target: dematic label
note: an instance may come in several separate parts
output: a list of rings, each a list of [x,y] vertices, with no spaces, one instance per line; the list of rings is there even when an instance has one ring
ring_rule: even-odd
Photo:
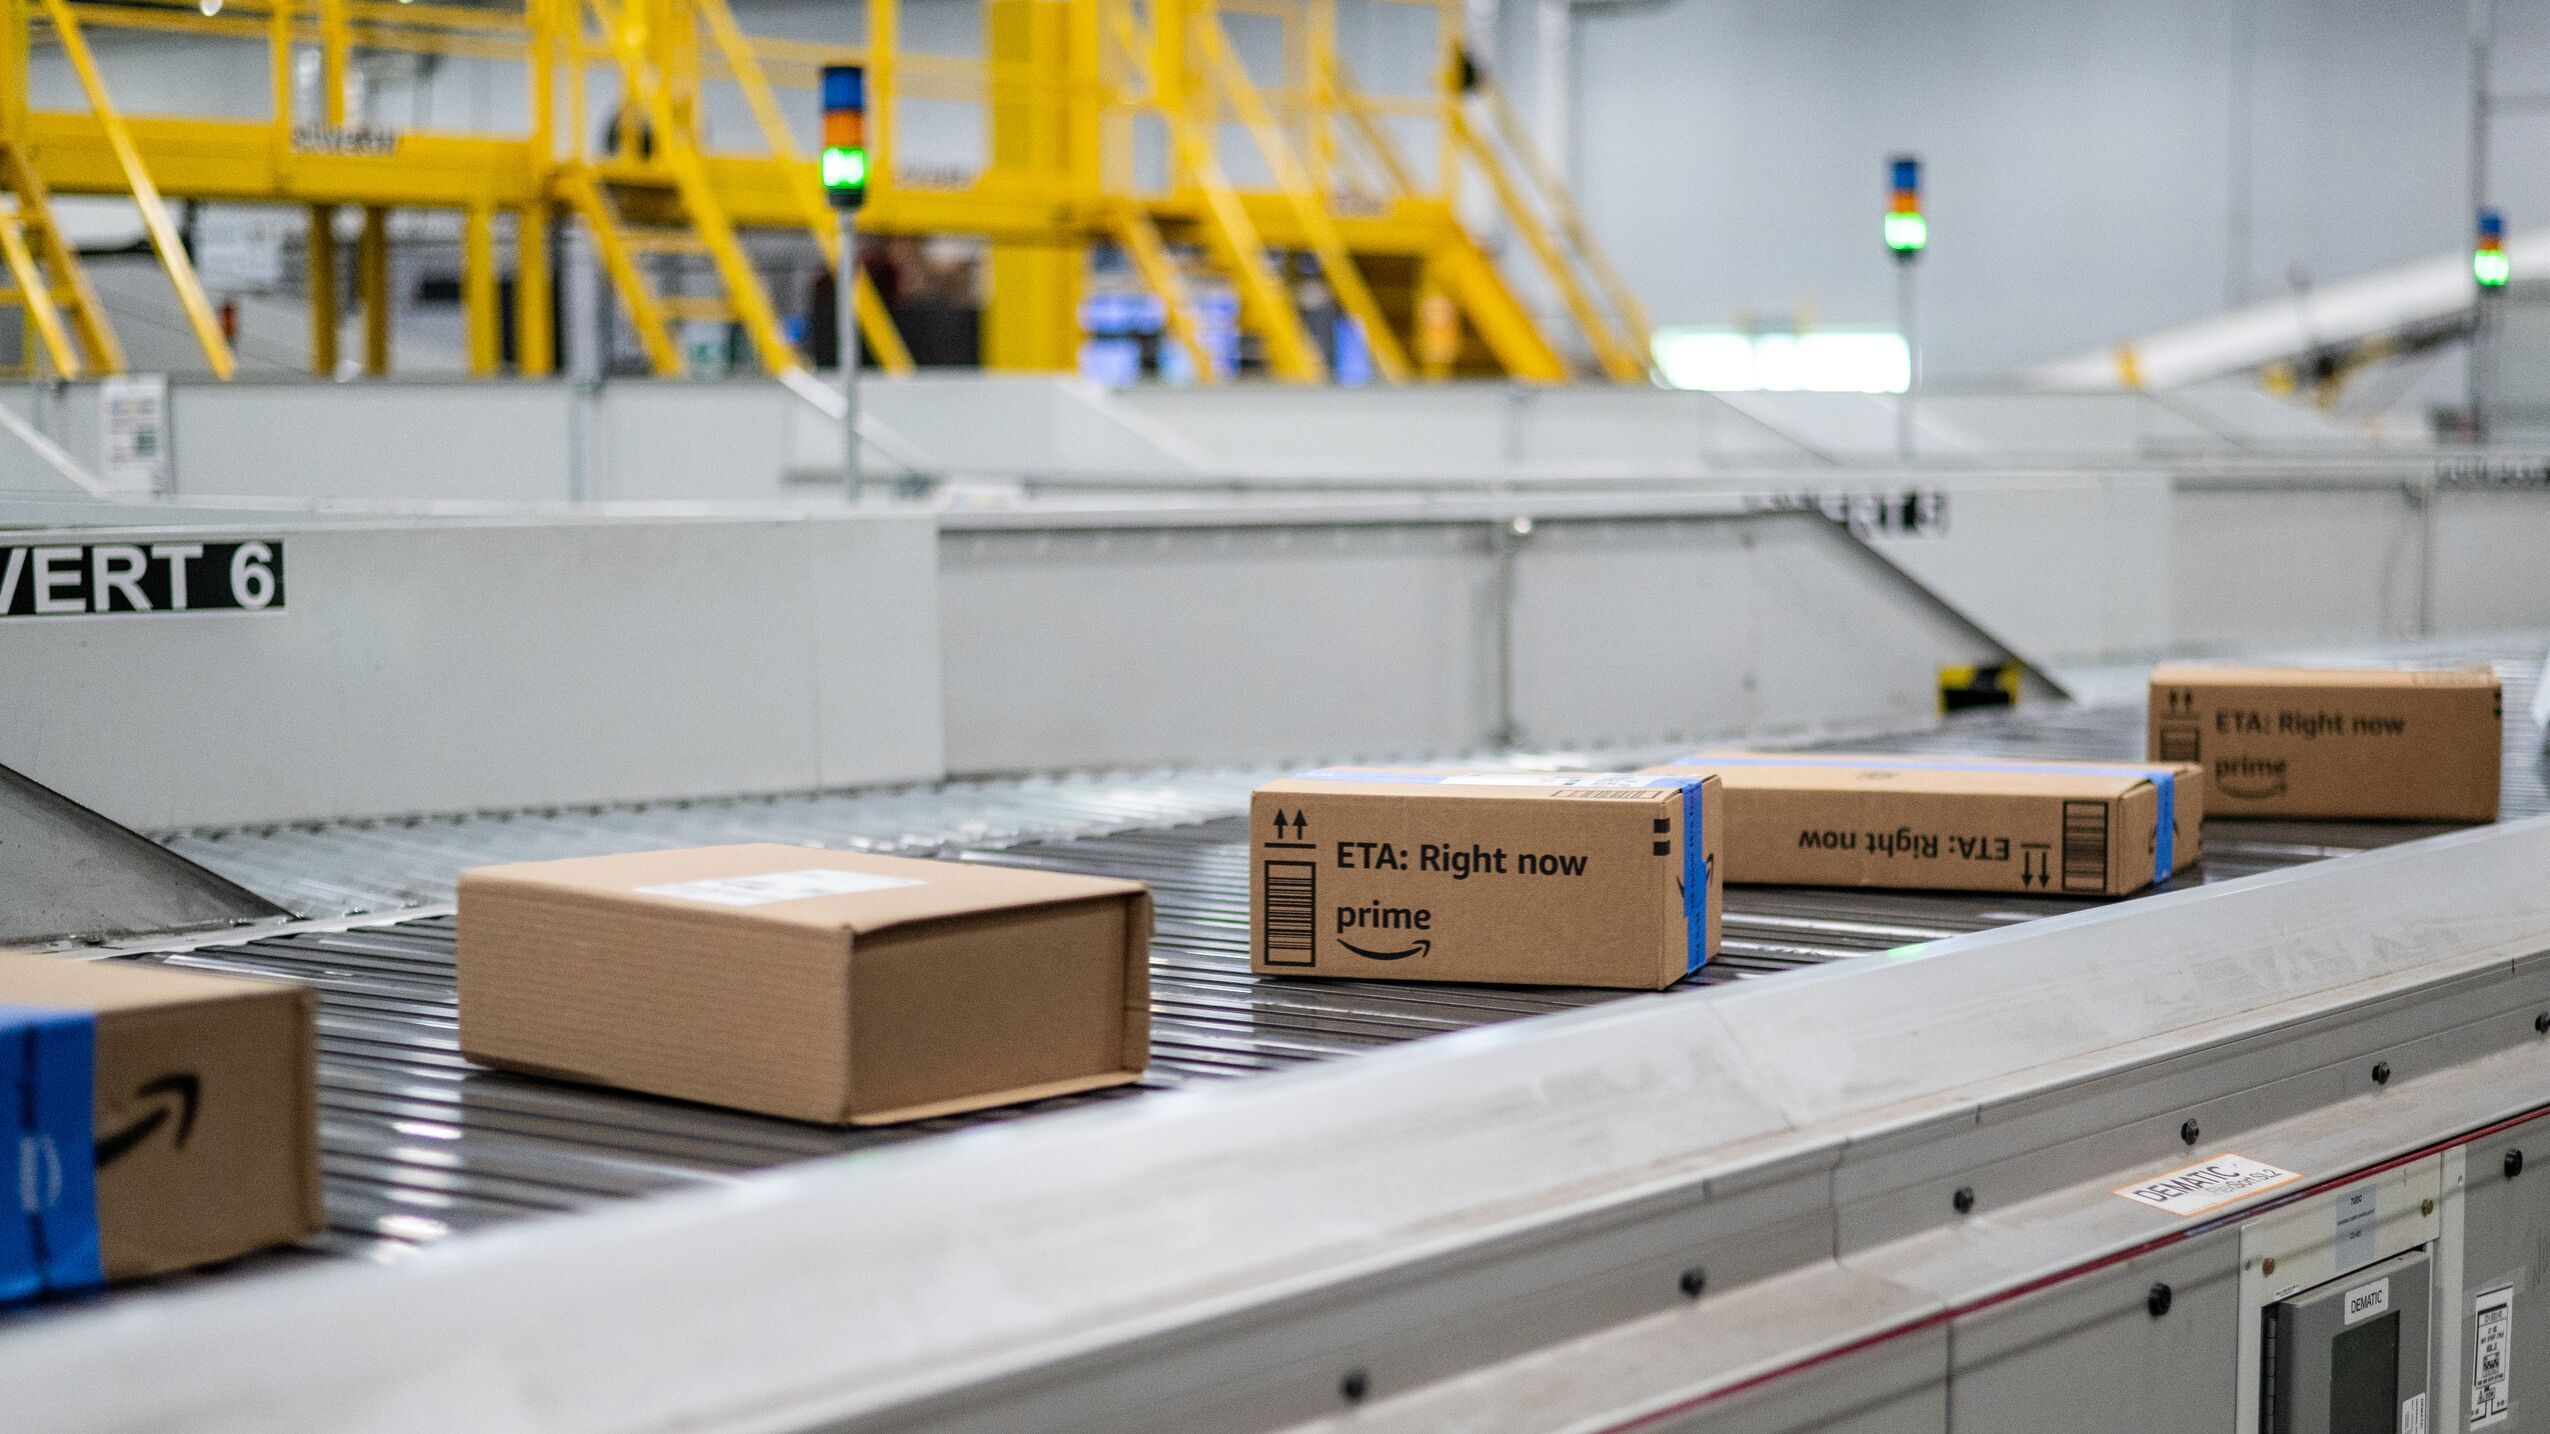
[[[2300,1174],[2234,1154],[2225,1155],[2111,1192],[2175,1216],[2191,1217],[2302,1178]]]
[[[2342,1321],[2344,1325],[2352,1325],[2387,1312],[2390,1307],[2390,1283],[2387,1277],[2345,1291],[2343,1298]]]
[[[57,544],[0,547],[0,618],[116,616],[151,613],[281,610],[285,605],[284,544],[279,538],[247,541]]]

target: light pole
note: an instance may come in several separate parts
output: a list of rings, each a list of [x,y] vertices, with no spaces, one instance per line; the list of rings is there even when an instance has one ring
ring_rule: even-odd
[[[844,408],[845,500],[856,506],[863,497],[862,448],[859,430],[859,338],[856,301],[858,271],[857,212],[864,202],[868,178],[868,154],[864,134],[865,90],[863,66],[825,66],[821,78],[824,132],[820,162],[820,176],[836,216],[838,251],[834,268],[837,344]]]
[[[1882,227],[1885,241],[1896,262],[1898,321],[1907,356],[1906,387],[1897,407],[1897,445],[1899,458],[1908,462],[1914,457],[1914,394],[1920,379],[1919,349],[1915,338],[1914,263],[1927,244],[1927,224],[1920,205],[1920,160],[1912,155],[1897,155],[1890,160],[1891,201]]]
[[[2473,444],[2486,442],[2486,406],[2490,384],[2485,344],[2493,307],[2490,301],[2492,291],[2503,283],[2502,276],[2493,283],[2482,267],[2482,255],[2488,252],[2489,225],[2497,216],[2489,204],[2488,181],[2492,110],[2493,0],[2468,0],[2468,27],[2472,116],[2468,162],[2469,205],[2479,218],[2480,246],[2474,250],[2474,278],[2476,282],[2467,362],[2468,428]],[[2496,263],[2503,264],[2501,242]],[[2501,241],[2503,224],[2499,221],[2498,236]]]

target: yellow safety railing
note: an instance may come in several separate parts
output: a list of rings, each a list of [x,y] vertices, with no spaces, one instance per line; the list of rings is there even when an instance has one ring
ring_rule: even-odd
[[[66,0],[40,0],[64,54],[74,70],[98,126],[102,129],[151,243],[169,277],[189,323],[216,378],[229,378],[235,371],[235,359],[157,187],[109,93],[84,36]]]
[[[209,17],[191,0],[0,0],[0,159],[20,163],[18,247],[41,282],[14,288],[52,306],[66,357],[97,373],[121,365],[78,273],[50,253],[49,193],[131,194],[215,372],[233,369],[209,300],[176,241],[163,197],[299,205],[311,228],[312,364],[335,369],[338,210],[360,213],[354,289],[364,310],[362,370],[388,370],[387,214],[437,209],[459,220],[470,370],[498,371],[504,225],[513,233],[515,368],[542,374],[552,363],[545,239],[556,216],[586,228],[654,370],[678,373],[677,317],[718,317],[739,327],[764,370],[787,375],[803,366],[743,235],[795,230],[852,280],[862,336],[891,373],[912,360],[867,275],[842,255],[802,135],[814,116],[802,93],[825,63],[865,62],[871,99],[869,234],[974,234],[989,247],[988,350],[1028,364],[1070,363],[1085,264],[1052,261],[1098,243],[1120,248],[1166,308],[1169,336],[1202,359],[1186,254],[1231,286],[1270,375],[1307,383],[1331,376],[1274,254],[1313,254],[1340,309],[1362,330],[1377,376],[1392,382],[1492,367],[1531,382],[1565,380],[1568,368],[1461,216],[1460,187],[1482,179],[1610,378],[1643,380],[1645,314],[1499,95],[1474,88],[1458,0],[1412,0],[1437,19],[1434,52],[1423,80],[1400,94],[1361,86],[1337,55],[1337,0],[993,0],[983,56],[905,50],[896,0],[869,0],[861,44],[747,36],[727,0],[528,0],[485,7],[420,0],[227,0]],[[89,24],[263,43],[271,70],[271,114],[260,118],[129,115],[116,110],[81,31]],[[531,120],[524,134],[392,130],[347,114],[353,56],[374,49],[519,63]],[[924,176],[903,164],[905,101],[979,105],[993,140],[980,171]],[[80,77],[86,112],[29,111],[27,57],[39,43],[54,46]],[[711,148],[700,125],[715,85],[739,92],[759,148]],[[689,254],[716,271],[720,300],[659,295],[653,277]],[[1225,18],[1278,29],[1275,72],[1252,74]],[[1143,127],[1167,141],[1165,184],[1134,160]],[[1252,147],[1268,178],[1235,184],[1227,142]],[[1419,130],[1433,149],[1423,169],[1408,157]],[[315,96],[299,64],[316,51]],[[1445,344],[1463,323],[1478,342]]]

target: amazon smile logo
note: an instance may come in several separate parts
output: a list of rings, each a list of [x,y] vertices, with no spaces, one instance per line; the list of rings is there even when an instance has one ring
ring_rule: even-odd
[[[1377,961],[1395,961],[1424,956],[1430,951],[1430,940],[1420,939],[1404,949],[1392,950],[1375,950],[1365,948],[1341,939],[1339,944],[1349,951],[1364,958]]]
[[[102,1170],[133,1151],[170,1122],[173,1111],[176,1123],[172,1141],[174,1149],[182,1150],[190,1139],[200,1103],[200,1080],[192,1073],[175,1073],[147,1081],[135,1091],[135,1100],[150,1103],[150,1108],[122,1129],[95,1142],[95,1166]]]

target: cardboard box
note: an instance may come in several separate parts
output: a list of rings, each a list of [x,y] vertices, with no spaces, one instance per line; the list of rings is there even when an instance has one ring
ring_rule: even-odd
[[[299,985],[213,976],[126,961],[95,961],[0,950],[0,1147],[9,1195],[0,1226],[0,1302],[213,1263],[309,1236],[322,1221],[315,1099],[315,993]]]
[[[1252,968],[1259,973],[1380,980],[1458,981],[1661,989],[1697,971],[1718,947],[1721,881],[1716,858],[1718,784],[1701,778],[1324,768],[1259,787],[1252,800]]]
[[[2499,679],[2487,668],[2413,671],[2162,665],[2150,675],[2147,749],[2156,759],[2197,762],[2210,774],[2210,808],[2214,815],[2489,822],[2497,818],[2501,786],[2503,692]]]
[[[2102,896],[2128,894],[2199,861],[2206,796],[2202,773],[2191,766],[1830,754],[1702,753],[1654,771],[1715,776],[1726,788],[1726,880],[1737,883],[1918,888]]]
[[[1138,1079],[1148,1056],[1150,894],[1140,883],[992,866],[755,844],[495,866],[465,873],[459,885],[458,985],[462,1052],[486,1064],[830,1124],[885,1124],[1094,1089]]]

